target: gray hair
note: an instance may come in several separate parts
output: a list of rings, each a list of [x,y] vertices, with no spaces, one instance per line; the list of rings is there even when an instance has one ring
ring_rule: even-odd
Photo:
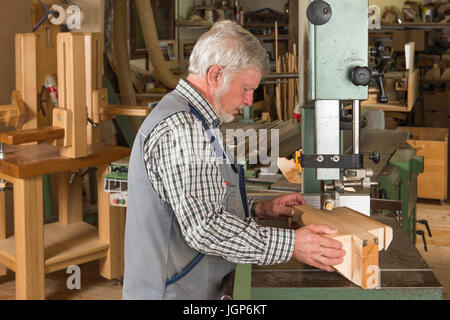
[[[249,32],[231,20],[222,20],[214,24],[211,29],[200,37],[195,46],[190,57],[189,70],[190,74],[205,76],[210,68],[214,65],[222,65],[224,74],[243,71],[248,68],[252,68],[266,75],[270,70],[270,66],[267,52],[256,38]]]

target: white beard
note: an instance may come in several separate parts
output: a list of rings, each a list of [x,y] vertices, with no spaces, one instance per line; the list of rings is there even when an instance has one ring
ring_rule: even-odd
[[[229,80],[231,79],[226,79],[222,86],[214,94],[214,103],[215,109],[219,116],[220,121],[223,123],[229,123],[233,121],[234,119],[234,115],[230,113],[225,112],[222,107],[220,100],[221,97],[228,92],[229,88]]]
[[[234,119],[234,115],[230,113],[223,111],[222,106],[220,102],[220,96],[216,96],[215,94],[214,99],[214,103],[217,114],[218,113],[220,121],[223,123],[229,123],[233,121]]]

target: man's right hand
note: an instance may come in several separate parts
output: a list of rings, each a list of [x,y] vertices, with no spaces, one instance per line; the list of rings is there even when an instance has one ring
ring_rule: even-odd
[[[335,271],[332,267],[333,265],[337,265],[343,262],[343,258],[346,254],[341,243],[339,241],[325,237],[319,234],[336,234],[337,230],[331,228],[325,225],[316,225],[313,224],[297,229],[295,235],[295,242],[293,256],[296,260],[307,264],[330,272]]]

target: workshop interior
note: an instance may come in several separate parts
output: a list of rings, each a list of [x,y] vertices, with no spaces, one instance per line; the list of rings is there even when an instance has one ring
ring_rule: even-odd
[[[342,243],[348,254],[332,273],[295,261],[273,265],[239,264],[225,281],[223,300],[450,300],[450,204],[448,196],[448,142],[450,123],[450,1],[444,0],[22,0],[0,1],[1,30],[0,35],[0,116],[0,300],[121,300],[124,268],[124,235],[128,197],[127,181],[130,151],[141,124],[165,95],[175,89],[179,80],[187,78],[190,56],[197,40],[219,20],[233,20],[255,36],[267,52],[271,66],[255,91],[252,105],[245,106],[232,122],[222,124],[221,131],[244,132],[227,144],[244,168],[247,197],[262,201],[293,192],[302,193],[307,205],[293,207],[293,217],[273,220],[254,218],[261,225],[294,229],[311,224],[327,224],[340,230],[334,238]]]

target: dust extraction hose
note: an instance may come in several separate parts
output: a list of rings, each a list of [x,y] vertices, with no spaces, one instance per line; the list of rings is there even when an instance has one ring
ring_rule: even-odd
[[[152,7],[150,1],[146,0],[136,0],[136,5],[138,9],[139,17],[149,58],[154,69],[153,75],[166,86],[172,89],[174,89],[178,83],[179,77],[175,76],[169,69],[162,54],[159,43]],[[117,0],[113,2],[118,2]]]
[[[131,79],[130,60],[128,46],[128,17],[127,4],[128,0],[113,0],[113,52],[116,60],[116,64],[118,75],[117,74],[121,98],[121,103],[127,105],[136,105],[136,96]]]

